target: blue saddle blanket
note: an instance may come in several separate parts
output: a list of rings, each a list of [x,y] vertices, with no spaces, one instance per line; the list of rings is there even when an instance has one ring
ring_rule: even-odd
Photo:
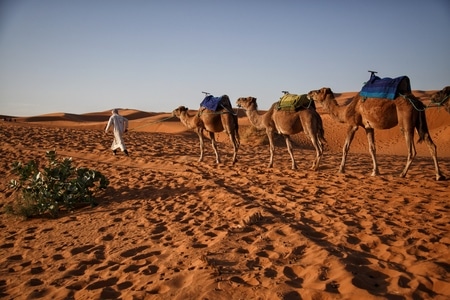
[[[218,97],[215,97],[211,95],[207,95],[200,104],[200,106],[204,107],[207,109],[214,111],[216,111],[219,105],[222,98],[222,96]]]
[[[407,76],[403,76],[395,78],[381,78],[377,76],[372,75],[370,79],[361,89],[360,94],[362,97],[371,98],[383,98],[392,100],[396,98],[400,92],[406,93],[410,93],[411,89],[409,79]],[[399,86],[403,79],[407,79],[407,85],[406,90],[399,90]]]

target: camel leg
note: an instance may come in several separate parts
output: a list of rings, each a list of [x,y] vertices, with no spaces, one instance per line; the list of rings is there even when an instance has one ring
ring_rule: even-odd
[[[417,125],[415,126],[420,138],[419,139],[419,144],[421,141],[425,141],[432,157],[434,164],[435,168],[436,180],[445,180],[446,178],[440,171],[438,162],[437,157],[437,149],[429,134],[427,126],[425,112],[420,112],[419,115],[419,121]],[[411,132],[411,142],[413,142],[414,132],[414,128]],[[406,176],[406,170],[405,172],[404,170],[405,174]]]
[[[229,135],[230,140],[233,146],[234,153],[233,154],[232,164],[234,165],[236,163],[237,159],[238,144],[237,139],[234,132],[232,131]]]
[[[447,178],[440,172],[438,161],[437,158],[437,150],[436,146],[429,135],[427,134],[424,139],[428,147],[434,163],[436,175],[436,179],[437,181],[444,180]]]
[[[272,131],[270,129],[266,129],[266,133],[268,137],[269,141],[269,144],[270,156],[268,168],[272,168],[273,166],[274,148],[274,143],[273,138],[274,140],[274,135]]]
[[[225,109],[230,113],[224,114],[222,114],[221,119],[222,125],[230,140],[233,147],[233,155],[232,162],[233,166],[236,163],[237,159],[237,154],[239,146],[239,142],[238,135],[239,137],[237,121],[237,116],[232,115],[230,109]]]
[[[343,154],[340,167],[339,169],[339,173],[345,173],[345,165],[348,152],[353,139],[355,134],[358,129],[358,126],[350,126],[347,131],[347,136],[343,149]]]
[[[416,155],[416,151],[413,139],[414,137],[414,129],[409,129],[404,131],[404,133],[407,149],[408,154],[407,157],[407,161],[405,167],[400,175],[401,178],[405,177],[408,171],[410,166],[414,159]]]
[[[379,171],[376,156],[376,149],[374,133],[374,129],[372,128],[365,128],[367,139],[368,137],[369,151],[369,152],[372,158],[373,164],[373,170],[371,176],[376,176],[380,174]]]
[[[312,143],[316,151],[316,156],[312,166],[310,169],[316,171],[318,170],[321,159],[323,155],[323,146],[320,140],[317,136],[317,135],[311,137],[311,139]]]
[[[234,165],[237,161],[237,153],[239,149],[240,144],[238,127],[238,123],[237,116],[233,116],[233,121],[235,122],[230,132],[231,135],[234,152],[233,159],[233,163]]]
[[[212,147],[216,156],[216,163],[218,164],[220,163],[220,159],[216,144],[214,132],[209,132],[209,134],[211,141]]]
[[[200,146],[200,157],[198,161],[201,162],[203,161],[204,151],[204,143],[203,130],[198,130],[197,133],[199,138]]]
[[[297,169],[297,166],[294,157],[292,149],[292,144],[288,135],[285,135],[285,139],[288,152],[291,158],[292,164],[292,169]]]

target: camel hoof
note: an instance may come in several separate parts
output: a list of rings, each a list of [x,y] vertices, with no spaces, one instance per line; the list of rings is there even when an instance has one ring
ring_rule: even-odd
[[[378,170],[374,170],[371,175],[371,176],[375,176],[373,177],[378,176],[380,175],[380,173]]]
[[[436,181],[443,181],[447,180],[446,176],[440,174],[436,176]]]

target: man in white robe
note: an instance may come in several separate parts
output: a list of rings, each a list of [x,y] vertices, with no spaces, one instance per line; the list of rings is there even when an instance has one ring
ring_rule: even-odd
[[[112,143],[111,148],[113,152],[113,155],[116,155],[117,149],[120,148],[128,157],[128,152],[125,145],[123,138],[123,133],[127,132],[128,128],[128,120],[124,117],[118,114],[118,109],[113,109],[112,114],[105,129],[105,135],[109,130],[111,126],[113,130],[114,138]]]

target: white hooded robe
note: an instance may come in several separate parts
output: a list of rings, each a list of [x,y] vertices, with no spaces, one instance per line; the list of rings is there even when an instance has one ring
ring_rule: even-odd
[[[111,148],[113,150],[119,148],[123,151],[126,150],[126,147],[122,136],[126,129],[128,129],[128,120],[124,117],[116,113],[113,113],[113,114],[110,118],[106,127],[105,132],[108,132],[110,127],[112,126],[114,135],[114,139],[112,143]]]

